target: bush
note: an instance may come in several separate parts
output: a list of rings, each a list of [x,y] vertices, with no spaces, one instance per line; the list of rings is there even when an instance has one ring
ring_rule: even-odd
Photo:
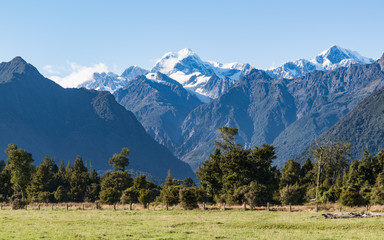
[[[178,186],[164,186],[162,190],[161,189],[160,197],[163,204],[173,205],[177,205],[179,202],[179,195],[180,187]]]
[[[142,204],[144,208],[147,208],[149,203],[152,201],[153,201],[153,195],[151,191],[152,190],[147,189],[144,189],[140,190],[138,199],[141,204]]]
[[[22,193],[18,191],[15,191],[13,195],[11,197],[12,209],[21,209],[26,208],[24,207],[28,204],[27,203],[26,201],[22,199]]]
[[[342,204],[348,206],[360,206],[365,204],[363,198],[356,189],[352,188],[348,188],[348,189],[342,191],[340,198]]]
[[[181,188],[179,191],[179,197],[181,205],[185,210],[193,209],[198,207],[197,201],[197,197],[194,188]]]
[[[137,191],[131,187],[124,191],[120,200],[123,204],[130,203],[136,203],[138,200],[138,195],[139,195]]]
[[[283,205],[294,204],[294,205],[301,204],[303,203],[303,199],[304,195],[302,190],[297,183],[293,185],[287,185],[280,190],[280,200]]]

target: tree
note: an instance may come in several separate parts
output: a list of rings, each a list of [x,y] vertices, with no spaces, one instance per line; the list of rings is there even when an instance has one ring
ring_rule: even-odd
[[[151,192],[151,196],[154,198],[158,193],[156,184],[152,182],[147,180],[145,175],[141,175],[139,176],[138,176],[133,179],[133,183],[131,187],[125,191],[124,191],[126,195],[125,195],[123,200],[128,201],[136,202],[139,201],[141,202],[139,198],[140,198],[140,192],[143,190],[148,190]]]
[[[4,169],[6,165],[4,160],[0,160],[0,171],[1,173]]]
[[[130,154],[130,150],[127,148],[122,148],[121,152],[118,154],[114,154],[112,158],[109,159],[109,165],[112,165],[114,171],[125,171],[125,167],[129,165],[129,161],[128,156]]]
[[[229,127],[223,126],[218,129],[220,133],[219,137],[219,141],[215,141],[215,143],[214,143],[217,149],[220,149],[224,151],[224,152],[228,151],[232,151],[236,149],[238,150],[242,147],[241,146],[240,144],[236,144],[234,143],[235,135],[239,134],[238,133],[238,129],[234,127]]]
[[[149,204],[152,200],[153,202],[154,197],[150,189],[141,189],[139,192],[138,200],[143,206],[145,208],[149,207]]]
[[[222,188],[222,184],[223,174],[221,167],[221,164],[223,157],[220,150],[216,149],[214,153],[210,155],[208,160],[202,163],[202,166],[199,166],[196,172],[197,176],[197,177],[200,181],[201,186],[205,189],[209,197],[213,198],[219,195]]]
[[[123,193],[120,200],[123,204],[128,203],[133,204],[131,203],[136,203],[138,200],[139,192],[138,194],[137,190],[132,187],[130,187],[123,191]]]
[[[383,172],[379,174],[376,180],[376,182],[373,188],[372,189],[371,199],[371,204],[377,204],[384,205],[384,170]]]
[[[87,188],[85,200],[89,202],[92,202],[96,201],[99,197],[100,191],[100,178],[97,173],[95,169],[93,169],[90,174],[89,181],[89,185],[88,183]]]
[[[13,193],[12,185],[10,179],[11,179],[11,175],[9,170],[5,169],[4,170],[0,172],[0,202],[3,202],[8,201],[9,197],[11,197]]]
[[[331,142],[329,141],[322,145],[318,144],[316,138],[315,140],[317,147],[312,149],[312,155],[316,162],[318,171],[317,172],[317,178],[316,195],[315,200],[317,201],[318,199],[320,182],[322,182],[326,179],[331,179],[333,185],[336,180],[338,175],[342,174],[344,170],[348,165],[349,161],[347,157],[350,156],[350,143]]]
[[[181,183],[181,181],[172,177],[170,168],[168,171],[168,174],[163,185],[166,186],[179,186]]]
[[[163,186],[163,187],[160,193],[160,197],[163,204],[173,205],[177,205],[179,202],[179,192],[181,187],[179,186]]]
[[[179,193],[179,197],[181,205],[185,210],[189,209],[193,209],[198,207],[197,202],[197,197],[196,192],[194,188],[180,188]]]
[[[68,195],[71,200],[77,202],[83,202],[85,198],[85,196],[89,182],[89,174],[87,169],[84,165],[82,158],[79,156],[77,156],[73,166],[68,174],[69,174],[69,188]]]
[[[101,178],[101,182],[100,201],[104,203],[111,204],[118,203],[121,198],[123,191],[128,188],[132,186],[132,179],[128,172],[124,171],[120,172],[115,172],[111,173],[109,172],[106,174]]]
[[[193,180],[191,179],[193,178],[187,177],[182,181],[182,186],[185,187],[191,187],[196,186]]]
[[[280,189],[280,197],[281,203],[285,205],[292,204],[302,204],[304,200],[303,199],[304,196],[303,191],[299,186],[298,183],[296,183],[292,185],[290,184],[286,185]]]
[[[225,201],[237,203],[244,198],[244,194],[240,194],[235,193],[243,186],[246,186],[254,182],[269,189],[265,194],[265,199],[272,200],[273,195],[278,188],[279,180],[279,172],[276,167],[272,167],[272,161],[276,158],[273,145],[263,144],[262,147],[256,147],[253,149],[242,149],[241,145],[237,144],[233,142],[237,129],[233,128],[224,127],[219,129],[221,133],[220,137],[221,141],[216,142],[217,147],[214,152],[207,161],[203,162],[196,172],[201,185],[210,198],[216,201]]]
[[[27,186],[28,199],[33,202],[42,202],[40,201],[46,202],[53,199],[53,194],[57,187],[55,181],[54,176],[58,170],[57,166],[52,158],[49,158],[49,156],[45,156],[41,164],[37,168],[34,174],[28,187]]]
[[[32,173],[34,169],[32,162],[34,161],[31,154],[22,149],[18,149],[17,145],[13,144],[9,144],[5,152],[8,156],[6,168],[10,171],[11,176],[10,181],[13,185],[14,191],[16,192],[20,192],[22,202],[25,201],[26,197],[25,190],[31,179]]]
[[[56,190],[54,194],[54,197],[57,202],[63,202],[68,201],[67,192],[61,184]]]
[[[284,166],[282,170],[282,174],[280,180],[280,188],[282,188],[288,185],[293,185],[300,182],[300,173],[301,167],[299,163],[294,161],[293,159],[288,159],[290,160],[286,161]]]

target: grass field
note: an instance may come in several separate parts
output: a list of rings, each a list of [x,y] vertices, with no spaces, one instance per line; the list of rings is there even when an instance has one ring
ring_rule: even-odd
[[[384,239],[384,218],[350,219],[325,219],[321,216],[321,212],[317,213],[311,212],[252,211],[232,210],[228,211],[212,210],[195,210],[191,211],[175,210],[171,211],[159,210],[154,211],[140,210],[131,211],[127,210],[68,210],[62,209],[53,211],[49,208],[43,208],[39,211],[35,210],[0,210],[0,239]]]

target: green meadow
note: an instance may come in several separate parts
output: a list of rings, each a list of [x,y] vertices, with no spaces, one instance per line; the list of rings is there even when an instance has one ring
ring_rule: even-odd
[[[383,239],[384,227],[384,218],[348,219],[324,219],[320,213],[311,212],[251,211],[231,210],[227,211],[215,210],[194,210],[190,211],[176,210],[169,211],[161,210],[152,211],[142,210],[120,210],[116,211],[110,210],[56,210],[44,209],[40,210],[0,210],[0,239]]]

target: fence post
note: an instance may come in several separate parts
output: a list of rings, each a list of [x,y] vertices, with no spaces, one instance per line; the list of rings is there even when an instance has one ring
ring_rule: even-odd
[[[206,210],[206,206],[204,201],[203,204],[203,210]]]
[[[85,208],[83,203],[82,206],[82,210],[86,209]]]
[[[115,212],[116,210],[116,203],[114,203],[113,208]]]
[[[3,210],[3,204],[1,204],[1,210]]]
[[[129,208],[131,212],[133,208],[132,207],[132,202],[130,202],[130,205]]]
[[[289,205],[289,212],[292,212],[292,206],[290,202]]]
[[[368,203],[366,206],[366,212],[368,212],[369,208]]]
[[[246,202],[244,202],[244,211],[248,210],[247,209],[246,206]]]
[[[317,213],[318,211],[318,203],[316,203],[315,210]]]
[[[270,211],[270,205],[268,201],[267,204],[267,211]]]
[[[223,202],[223,209],[225,212],[226,208],[226,204],[227,203]]]
[[[339,212],[342,212],[342,207],[340,203],[339,208]]]
[[[66,211],[68,211],[69,205],[68,207],[68,203],[66,203]]]
[[[166,211],[170,210],[168,208],[169,206],[167,201],[166,206]]]
[[[38,210],[40,210],[40,204],[38,204]]]
[[[25,210],[28,210],[28,205],[26,205],[25,208]]]

